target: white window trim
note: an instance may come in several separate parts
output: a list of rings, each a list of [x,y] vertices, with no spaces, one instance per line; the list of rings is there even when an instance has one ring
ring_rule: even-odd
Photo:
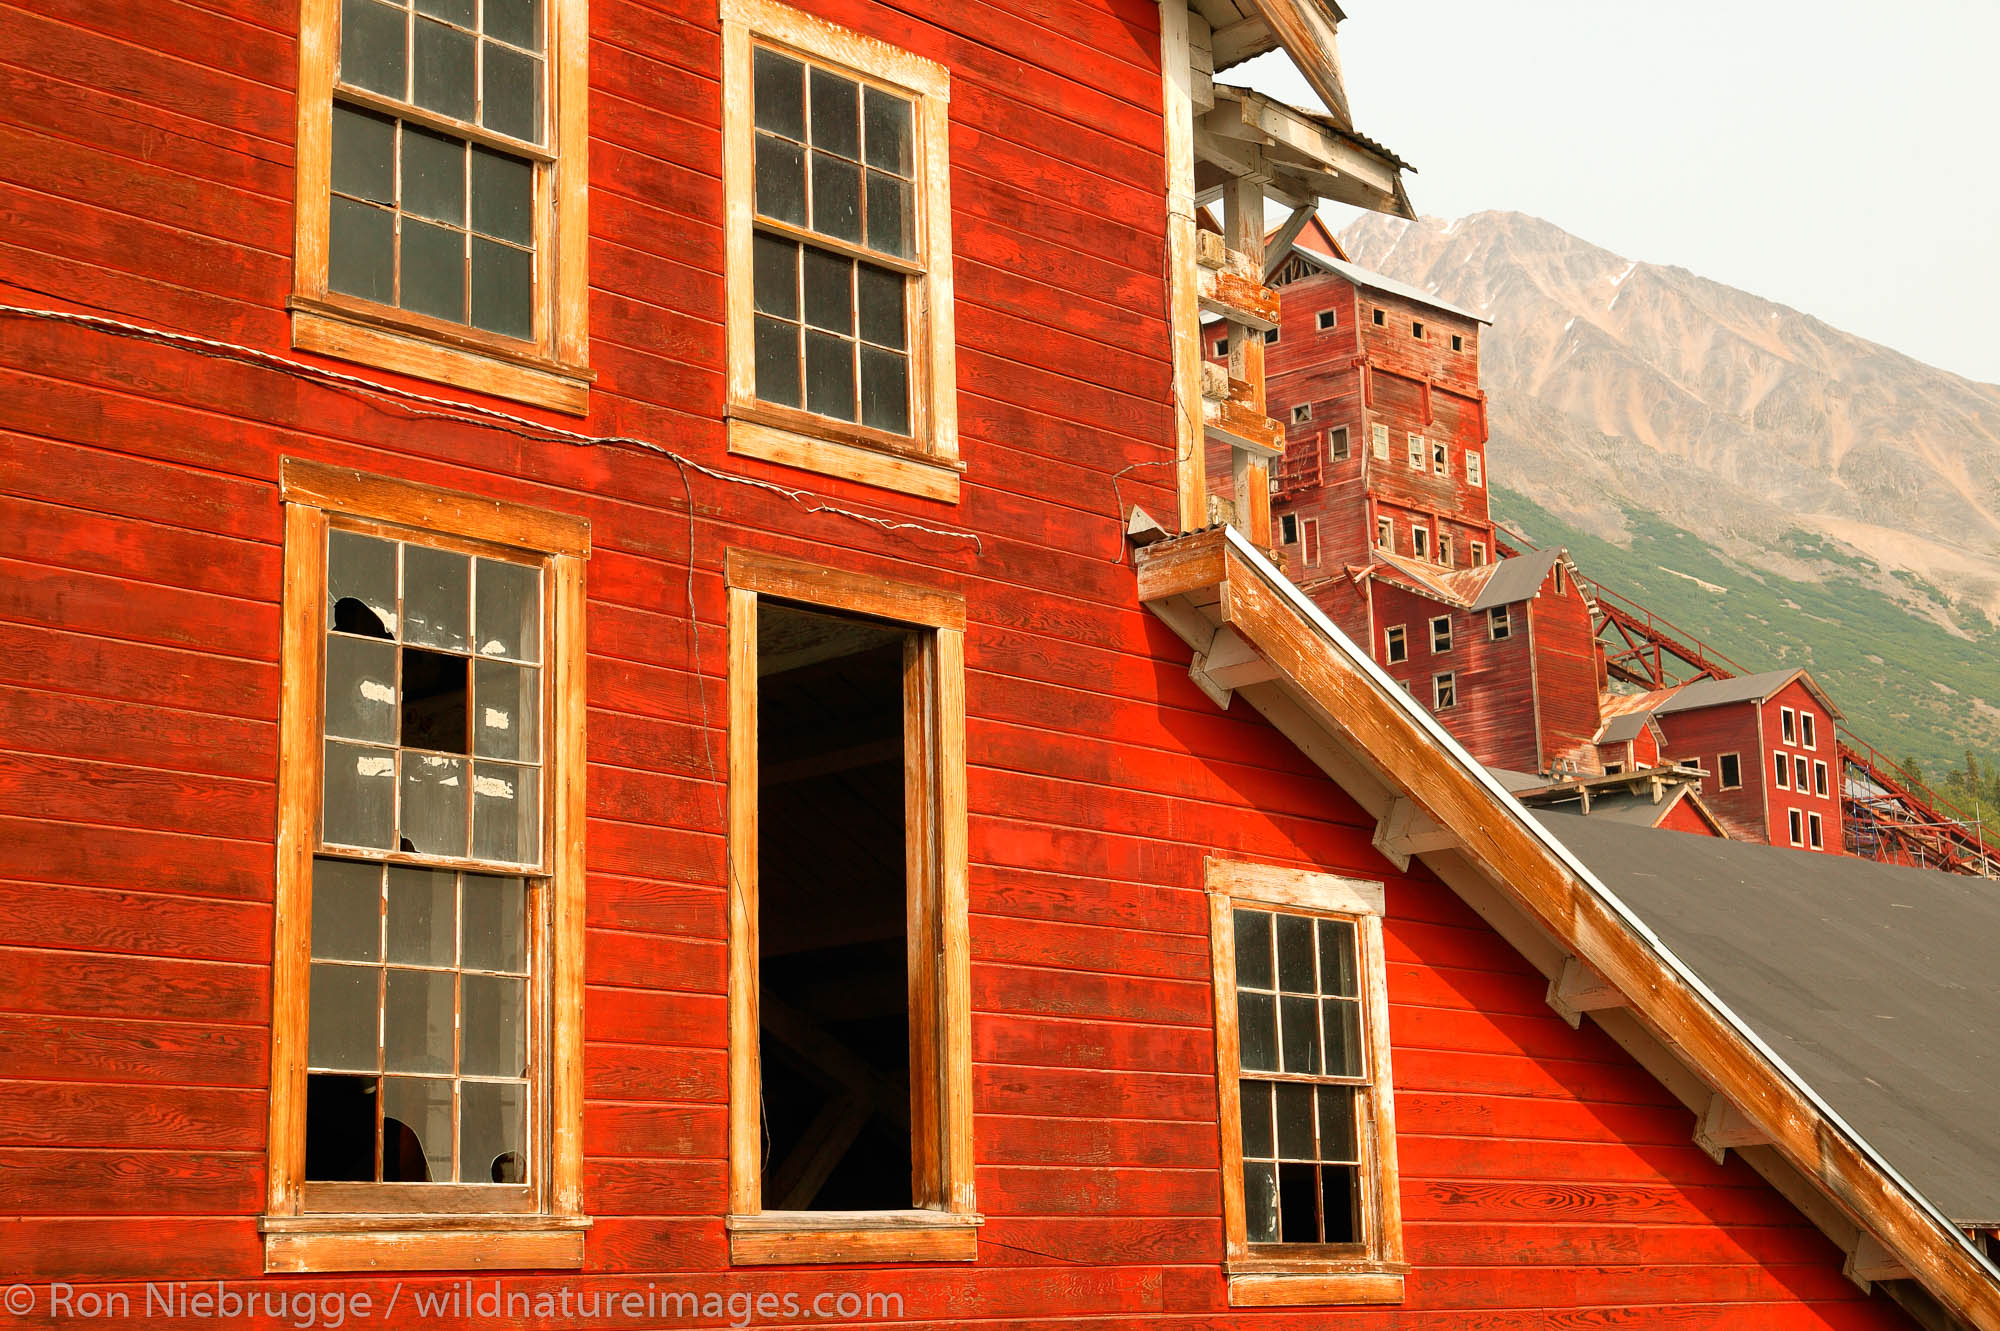
[[[1719,790],[1734,790],[1741,789],[1743,785],[1741,757],[1740,752],[1732,752],[1719,755],[1716,774]],[[1723,771],[1723,760],[1733,758],[1737,760],[1737,779],[1733,784],[1728,781]]]
[[[1476,488],[1483,488],[1483,470],[1482,455],[1469,449],[1465,455],[1466,461],[1466,478],[1469,484]]]
[[[1439,711],[1458,706],[1455,671],[1444,671],[1433,675],[1433,711]],[[1443,691],[1448,684],[1453,694],[1450,703],[1443,702]]]
[[[1293,406],[1291,410],[1291,420],[1293,424],[1301,424],[1312,420],[1312,406],[1309,402]]]
[[[1428,442],[1422,435],[1412,432],[1407,435],[1407,462],[1410,469],[1422,472],[1427,465],[1428,449]]]
[[[1800,734],[1802,746],[1812,751],[1817,751],[1817,727],[1815,713],[1801,709],[1799,716]]]
[[[1822,815],[1816,812],[1807,814],[1808,849],[1825,849],[1824,823]]]
[[[1402,624],[1386,626],[1384,634],[1384,655],[1389,663],[1403,663],[1408,661],[1408,649],[1407,626]],[[1402,644],[1400,654],[1396,651],[1398,643]]]
[[[1430,642],[1430,650],[1434,655],[1450,651],[1453,644],[1453,636],[1450,615],[1433,617],[1429,620]],[[1439,645],[1440,633],[1442,629],[1443,646]]]
[[[1805,845],[1804,836],[1804,820],[1801,810],[1791,808],[1788,812],[1788,829],[1790,844],[1794,847],[1801,847]]]
[[[1334,462],[1347,460],[1352,456],[1350,431],[1348,426],[1337,426],[1326,432],[1329,460]],[[1345,446],[1343,451],[1335,452],[1333,441],[1337,434]]]
[[[1487,613],[1489,641],[1498,641],[1512,639],[1511,607],[1506,605],[1490,607]]]
[[[950,75],[941,64],[771,0],[720,0],[723,31],[723,174],[726,217],[729,451],[928,498],[956,502],[962,465],[959,456],[948,151]],[[830,64],[909,95],[914,102],[917,185],[913,202],[922,276],[913,286],[916,332],[911,350],[911,445],[907,449],[855,441],[845,424],[761,404],[755,394],[753,275],[754,129],[751,104],[753,39],[789,50],[809,62]]]
[[[1377,516],[1376,543],[1378,548],[1387,549],[1393,551],[1395,535],[1395,523],[1393,517],[1387,516]]]
[[[1814,760],[1812,766],[1813,783],[1812,792],[1816,797],[1829,797],[1831,789],[1829,769],[1825,760]]]
[[[1329,331],[1338,328],[1337,311],[1332,309],[1317,311],[1317,330],[1322,331]]]
[[[1775,784],[1779,789],[1790,790],[1790,760],[1788,755],[1781,751],[1773,750]]]
[[[1796,711],[1790,707],[1781,707],[1781,736],[1783,743],[1797,745],[1799,734]]]
[[[1372,424],[1371,451],[1374,459],[1386,462],[1390,459],[1390,433],[1386,424]]]
[[[1427,527],[1413,524],[1412,529],[1412,548],[1413,556],[1417,558],[1428,558],[1430,546],[1430,532]]]

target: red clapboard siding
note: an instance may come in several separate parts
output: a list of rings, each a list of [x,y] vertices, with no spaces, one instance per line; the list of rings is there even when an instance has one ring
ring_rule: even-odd
[[[261,1269],[282,542],[278,459],[297,456],[588,517],[585,1096],[586,1270],[508,1279],[516,1290],[666,1288],[734,1295],[819,1293],[828,1271],[730,1269],[726,1243],[725,549],[744,545],[963,592],[967,603],[972,1043],[980,1260],[969,1267],[842,1269],[839,1287],[902,1296],[897,1324],[1316,1328],[1547,1327],[1892,1328],[1898,1316],[1840,1279],[1838,1254],[1751,1172],[1694,1150],[1685,1111],[1599,1031],[1568,1029],[1543,1003],[1543,980],[1441,883],[1376,858],[1370,819],[1247,706],[1220,711],[1191,683],[1179,639],[1138,606],[1121,530],[1131,504],[1172,512],[1158,7],[1150,0],[972,0],[951,6],[812,0],[804,7],[948,66],[963,496],[943,505],[726,453],[719,44],[714,0],[597,0],[591,5],[592,401],[578,432],[643,438],[727,475],[801,489],[803,499],[727,481],[639,450],[547,441],[231,359],[70,326],[7,319],[0,331],[0,1035],[0,1246],[21,1281],[252,1280]],[[249,0],[64,0],[0,6],[1,288],[8,304],[76,306],[289,356],[295,16]],[[1230,1311],[1223,1276],[1204,856],[1219,852],[1388,881],[1386,944],[1412,1278],[1401,1309]],[[1318,277],[1287,288],[1271,396],[1312,402],[1311,439],[1349,425],[1350,458],[1325,464],[1317,566],[1292,571],[1334,603],[1346,566],[1367,561],[1378,498],[1467,540],[1489,538],[1484,491],[1463,487],[1464,454],[1485,444],[1475,324],[1431,313],[1418,343],[1402,303],[1374,330],[1371,293]],[[1493,698],[1496,737],[1536,689],[1521,649],[1454,621],[1461,698]],[[1449,443],[1449,478],[1401,465],[1408,431]],[[463,390],[337,365],[376,382],[481,403]],[[1370,476],[1368,425],[1391,425],[1392,460]],[[383,1271],[339,1278],[383,1301],[401,1276]],[[456,1276],[407,1278],[402,1298],[452,1290]],[[1337,613],[1368,639],[1371,607],[1351,594]]]

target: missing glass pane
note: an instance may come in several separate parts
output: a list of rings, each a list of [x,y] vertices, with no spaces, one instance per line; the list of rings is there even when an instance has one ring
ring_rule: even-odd
[[[305,1176],[309,1181],[366,1182],[375,1180],[375,1113],[377,1085],[376,1078],[310,1072],[307,1078],[306,1113]]]
[[[467,657],[406,646],[401,653],[402,685],[402,709],[399,736],[402,746],[458,754],[468,753],[468,685],[470,661]]]

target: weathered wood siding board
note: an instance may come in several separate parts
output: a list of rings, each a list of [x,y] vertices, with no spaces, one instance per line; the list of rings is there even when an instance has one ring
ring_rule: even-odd
[[[835,0],[813,8],[950,66],[964,492],[954,507],[729,456],[724,452],[719,47],[714,6],[665,0],[592,0],[592,414],[575,429],[648,438],[713,468],[803,490],[848,510],[938,529],[896,533],[624,449],[577,446],[444,419],[259,367],[73,327],[8,320],[0,336],[0,1000],[0,1202],[17,1280],[251,1279],[260,1269],[278,690],[279,457],[292,454],[589,518],[585,1199],[594,1220],[578,1285],[625,1289],[637,1275],[720,1292],[817,1292],[827,1273],[726,1269],[724,546],[741,544],[964,591],[966,602],[975,1145],[984,1229],[977,1268],[843,1271],[843,1286],[900,1291],[911,1324],[990,1318],[1050,1329],[1113,1316],[1187,1328],[1232,1325],[1223,1283],[1203,854],[1221,851],[1390,879],[1388,949],[1414,1279],[1399,1312],[1258,1311],[1243,1325],[1456,1327],[1473,1308],[1494,1325],[1539,1325],[1551,1305],[1651,1326],[1650,1307],[1711,1326],[1894,1326],[1838,1277],[1838,1257],[1754,1176],[1694,1152],[1668,1096],[1606,1039],[1553,1017],[1529,968],[1447,889],[1375,858],[1371,820],[1243,704],[1220,713],[1188,679],[1185,649],[1137,600],[1120,532],[1128,505],[1173,512],[1156,5],[1017,0],[935,9]],[[70,0],[0,10],[0,185],[8,191],[0,301],[75,307],[287,354],[295,46],[290,17],[248,0]],[[1325,379],[1314,427],[1349,421],[1354,486],[1368,448],[1350,291],[1328,336],[1350,363]],[[1323,573],[1365,557],[1369,535],[1322,522]],[[1284,341],[1313,338],[1311,301],[1286,305]],[[1458,437],[1476,413],[1454,401],[1439,411]],[[450,398],[458,391],[368,372],[370,379]],[[344,1280],[385,1294],[391,1276]]]

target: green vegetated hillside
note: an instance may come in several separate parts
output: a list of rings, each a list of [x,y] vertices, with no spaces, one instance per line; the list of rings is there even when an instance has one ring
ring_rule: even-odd
[[[1967,638],[1910,614],[1885,595],[1840,571],[1842,564],[1873,575],[1875,569],[1799,530],[1788,534],[1792,554],[1827,564],[1833,571],[1821,581],[1801,582],[1739,566],[1723,557],[1699,537],[1656,516],[1626,507],[1629,547],[1586,534],[1516,492],[1494,487],[1494,518],[1518,530],[1538,547],[1566,546],[1585,575],[1644,606],[1753,671],[1797,665],[1808,668],[1846,714],[1848,729],[1894,759],[1914,756],[1934,781],[1939,773],[1963,766],[1968,748],[1989,763],[2000,758],[2000,631],[1973,611],[1953,611]],[[1918,582],[1914,587],[1945,605],[1943,594]]]

